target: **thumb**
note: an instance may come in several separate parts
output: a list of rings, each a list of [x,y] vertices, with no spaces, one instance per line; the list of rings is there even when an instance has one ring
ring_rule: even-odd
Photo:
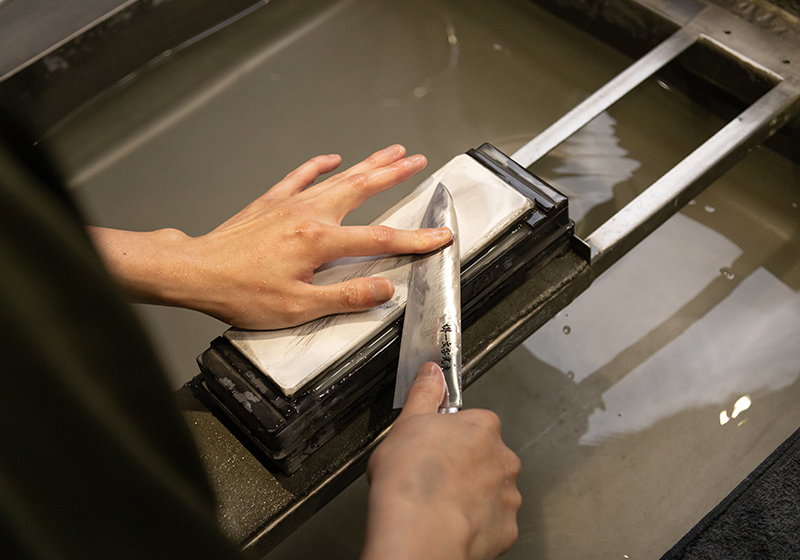
[[[422,365],[418,371],[414,382],[409,390],[406,402],[399,418],[420,414],[433,413],[437,412],[447,393],[447,388],[442,371],[438,365],[431,361]]]

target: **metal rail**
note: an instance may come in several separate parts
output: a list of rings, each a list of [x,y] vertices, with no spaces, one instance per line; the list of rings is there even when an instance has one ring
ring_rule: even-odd
[[[697,33],[683,27],[643,57],[637,61],[560,119],[515,152],[511,158],[521,165],[527,168],[612,105],[684,51],[698,39]]]
[[[794,78],[789,78],[772,89],[718,132],[586,238],[592,249],[592,266],[598,274],[606,269],[728,169],[754,147],[773,134],[797,111],[800,94],[800,82]]]
[[[756,146],[774,134],[800,111],[800,51],[792,45],[782,42],[721,8],[712,5],[705,8],[692,20],[512,155],[512,159],[524,166],[530,166],[621,98],[690,47],[701,40],[717,46],[718,51],[761,74],[767,74],[776,85],[739,115],[588,236],[587,241],[592,249],[592,268],[596,276],[604,271]]]

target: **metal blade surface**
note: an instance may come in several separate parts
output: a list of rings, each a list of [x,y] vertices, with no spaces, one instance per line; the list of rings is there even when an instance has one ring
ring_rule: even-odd
[[[439,412],[454,412],[460,409],[462,404],[461,387],[461,314],[460,291],[460,255],[458,241],[458,229],[455,210],[451,195],[443,184],[439,183],[436,187],[421,224],[422,228],[448,227],[453,233],[453,239],[450,244],[434,252],[417,257],[413,260],[402,335],[394,402],[394,408],[403,408],[409,390],[420,366],[427,362],[436,362],[443,371],[448,391],[447,401]]]

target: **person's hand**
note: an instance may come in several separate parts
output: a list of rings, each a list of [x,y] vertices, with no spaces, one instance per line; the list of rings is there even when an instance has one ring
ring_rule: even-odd
[[[445,415],[436,413],[447,391],[441,371],[433,362],[422,366],[410,391],[404,409],[370,459],[367,471],[370,487],[366,540],[362,560],[437,559],[493,559],[510,548],[518,536],[516,513],[521,504],[521,497],[515,484],[521,468],[520,460],[501,440],[499,418],[490,411],[473,409]]]
[[[378,226],[342,227],[341,220],[369,197],[411,177],[426,166],[425,157],[418,155],[406,158],[404,147],[396,145],[380,151],[349,169],[315,185],[317,177],[333,170],[342,162],[338,155],[318,156],[305,163],[236,215],[206,235],[192,239],[178,230],[161,230],[147,233],[90,228],[94,241],[113,273],[137,301],[186,307],[204,312],[234,326],[252,329],[273,329],[297,325],[328,314],[366,310],[389,300],[395,291],[391,281],[383,277],[359,278],[328,286],[312,285],[313,271],[326,262],[348,256],[368,256],[395,253],[423,253],[431,251],[450,241],[451,231],[444,229],[407,231]]]

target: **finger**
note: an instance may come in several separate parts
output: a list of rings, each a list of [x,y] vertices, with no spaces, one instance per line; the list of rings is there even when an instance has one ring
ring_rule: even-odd
[[[330,212],[329,218],[332,222],[339,223],[350,212],[356,208],[368,198],[410,178],[425,167],[427,163],[426,158],[420,154],[407,158],[403,158],[388,165],[348,176],[343,180],[330,184],[326,181],[308,192],[322,198],[324,207],[328,208]]]
[[[308,285],[308,290],[313,292],[308,299],[313,308],[308,312],[318,317],[334,314],[351,312],[366,311],[391,299],[394,294],[394,285],[389,279],[378,276],[357,278],[336,284],[317,286],[319,285]]]
[[[405,405],[398,419],[420,414],[436,413],[444,399],[447,391],[443,374],[438,365],[432,362],[424,363],[419,369],[414,382],[409,391]]]
[[[331,186],[347,180],[351,176],[365,173],[369,171],[387,166],[405,157],[406,151],[402,145],[395,144],[374,153],[357,164],[335,175],[325,182],[327,186]]]
[[[335,153],[329,155],[317,156],[309,160],[291,172],[282,180],[275,185],[265,194],[265,198],[270,198],[289,197],[301,192],[311,185],[321,175],[327,173],[336,169],[341,162],[341,157]]]
[[[323,251],[326,262],[342,257],[367,256],[375,256],[387,254],[395,254],[428,253],[448,243],[452,238],[452,232],[447,228],[441,228],[410,230],[397,229],[386,226],[349,226],[345,227],[328,227]]]

